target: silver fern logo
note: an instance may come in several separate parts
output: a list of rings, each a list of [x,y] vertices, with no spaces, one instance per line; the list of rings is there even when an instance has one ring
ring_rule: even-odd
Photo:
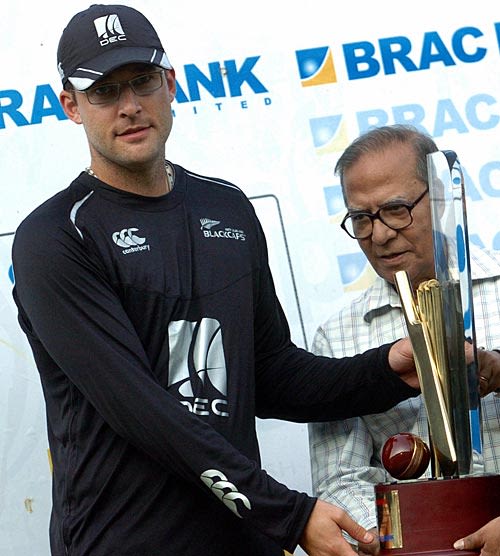
[[[213,227],[221,223],[220,222],[220,221],[213,220],[208,218],[201,218],[200,220],[201,226],[201,230],[209,230]]]

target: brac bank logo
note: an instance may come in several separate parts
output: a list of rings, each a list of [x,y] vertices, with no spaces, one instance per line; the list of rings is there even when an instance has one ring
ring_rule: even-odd
[[[310,127],[314,146],[318,155],[335,152],[342,152],[349,143],[346,125],[341,115],[332,115],[328,116],[310,119]]]
[[[348,81],[370,78],[381,74],[388,75],[429,70],[433,67],[453,67],[461,63],[466,64],[478,63],[484,60],[489,53],[487,45],[493,38],[500,48],[500,22],[495,22],[492,27],[484,30],[473,26],[462,27],[451,33],[451,39],[447,31],[445,38],[436,31],[423,32],[420,37],[413,39],[400,35],[381,38],[375,41],[363,40],[347,43],[341,45],[345,68]],[[333,63],[333,56],[328,47],[318,47],[305,50],[296,51],[300,77],[303,86],[316,85],[336,82],[337,78]],[[339,52],[335,57],[337,65],[341,57]]]
[[[334,222],[340,224],[346,211],[342,190],[340,185],[336,185],[334,186],[328,186],[323,188],[326,206],[328,215],[331,216]]]
[[[241,65],[237,64],[236,60],[230,59],[223,62],[215,61],[208,63],[208,72],[201,69],[195,64],[185,64],[184,69],[184,76],[183,83],[177,80],[176,102],[181,104],[188,102],[201,101],[200,87],[213,98],[239,97],[243,95],[243,90],[259,94],[269,92],[255,72],[255,67],[261,56],[252,56],[245,59]]]
[[[337,256],[339,270],[344,291],[346,292],[365,291],[373,282],[376,275],[373,269],[362,252],[346,254]]]
[[[302,87],[306,87],[320,85],[331,83],[336,83],[337,79],[331,50],[328,46],[295,51],[296,55]]]

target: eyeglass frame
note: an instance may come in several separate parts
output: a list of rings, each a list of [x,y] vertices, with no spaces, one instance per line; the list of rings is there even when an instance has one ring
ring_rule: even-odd
[[[129,80],[106,82],[94,85],[82,91],[74,89],[77,93],[86,94],[88,102],[93,105],[102,105],[111,104],[117,101],[120,97],[123,85],[128,85],[134,94],[138,96],[147,96],[160,89],[163,85],[163,78],[164,70],[160,70],[143,73]],[[118,86],[116,98],[102,102],[92,102],[88,95],[89,91],[97,89],[106,86]],[[159,74],[160,78],[160,85],[154,89],[145,93],[137,92],[134,87],[133,82],[146,76],[155,74]]]
[[[413,218],[412,211],[416,206],[424,197],[429,192],[429,188],[427,187],[414,202],[410,203],[402,202],[390,202],[383,205],[374,213],[363,211],[347,212],[342,221],[340,226],[351,238],[360,240],[369,238],[373,233],[373,224],[376,219],[380,220],[384,225],[393,230],[398,231],[408,228],[413,222]],[[392,206],[403,206],[407,209],[410,219],[409,223],[401,227],[395,228],[386,223],[381,216],[381,211]],[[360,237],[353,236],[347,229],[345,224],[347,220],[353,216],[356,216],[361,215],[369,217],[372,225],[370,233],[366,236]]]

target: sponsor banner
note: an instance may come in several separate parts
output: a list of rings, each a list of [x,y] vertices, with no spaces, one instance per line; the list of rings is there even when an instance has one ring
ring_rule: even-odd
[[[318,324],[370,284],[374,275],[358,246],[338,228],[345,211],[338,178],[332,173],[337,159],[349,142],[373,125],[410,123],[431,134],[440,148],[456,150],[464,170],[471,242],[500,251],[500,231],[497,217],[500,193],[500,153],[497,140],[500,127],[500,13],[491,2],[479,0],[472,7],[459,10],[451,0],[438,3],[424,0],[413,9],[393,0],[378,4],[365,0],[339,9],[325,0],[295,7],[282,0],[271,3],[258,0],[235,9],[230,0],[171,6],[148,0],[137,0],[133,4],[150,18],[157,29],[176,72],[177,94],[173,104],[174,124],[166,157],[197,173],[224,178],[239,185],[252,200],[267,232],[271,262],[278,292],[289,317],[295,342],[309,348]],[[72,15],[90,4],[82,1],[51,0],[28,8],[10,2],[1,21],[2,74],[0,78],[0,185],[4,195],[0,208],[0,234],[12,234],[23,217],[44,200],[66,186],[90,162],[84,130],[66,118],[58,101],[60,86],[55,57],[60,32]],[[43,406],[34,368],[10,299],[10,235],[1,235],[0,293],[8,309],[2,312],[0,347],[0,392],[9,397],[0,407],[6,413],[0,423],[0,453],[6,466],[0,478],[6,511],[0,510],[0,553],[10,556],[29,552],[47,556],[46,531],[49,474],[46,465]],[[264,463],[271,473],[299,490],[310,490],[306,427],[280,429],[282,423],[259,423]],[[150,247],[139,229],[116,230],[114,242],[129,257]],[[199,225],[209,241],[245,241],[244,233],[207,219]],[[34,494],[27,493],[21,473],[29,475]],[[38,489],[47,486],[41,503]],[[40,550],[33,552],[35,538]]]

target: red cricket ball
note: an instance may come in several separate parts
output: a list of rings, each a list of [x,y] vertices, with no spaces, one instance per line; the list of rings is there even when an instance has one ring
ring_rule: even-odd
[[[382,462],[385,468],[394,478],[403,480],[419,478],[425,471],[430,461],[430,450],[424,441],[419,437],[410,433],[398,433],[388,438],[383,447],[382,452]]]

